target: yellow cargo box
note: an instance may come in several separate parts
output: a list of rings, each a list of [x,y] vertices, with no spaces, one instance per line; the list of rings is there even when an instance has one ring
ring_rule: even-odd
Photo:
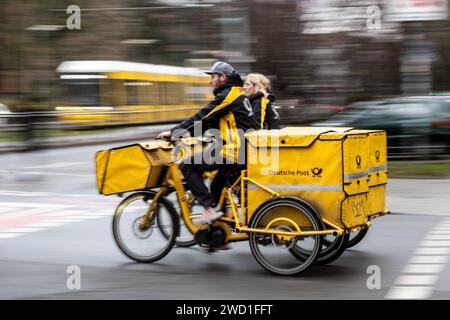
[[[101,194],[108,195],[151,188],[157,186],[160,180],[166,166],[172,162],[172,145],[164,141],[152,141],[147,143],[135,144],[118,148],[100,151],[96,153],[96,165],[97,185],[98,189]]]
[[[369,170],[368,133],[348,132],[351,128],[288,127],[280,130],[261,130],[246,134],[247,144],[247,173],[248,177],[283,195],[292,195],[302,198],[312,205],[325,220],[344,228],[349,228],[367,224],[370,209],[369,200],[369,187],[368,174]],[[248,185],[248,219],[252,215],[258,206],[264,201],[270,198],[271,194],[252,184]]]
[[[386,186],[388,177],[387,162],[387,136],[385,131],[375,130],[351,130],[347,132],[364,133],[368,134],[369,164],[368,172],[369,174],[369,195],[368,195],[370,207],[369,216],[371,216],[382,213],[386,211]]]

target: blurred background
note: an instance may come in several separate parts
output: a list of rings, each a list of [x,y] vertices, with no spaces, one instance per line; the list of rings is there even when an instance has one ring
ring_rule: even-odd
[[[424,159],[445,159],[450,153],[450,23],[448,17],[448,1],[422,1],[300,0],[251,0],[245,1],[223,0],[143,0],[81,1],[63,0],[21,1],[3,0],[0,9],[0,151],[29,150],[53,146],[148,137],[151,125],[179,121],[194,113],[211,98],[208,80],[197,69],[208,69],[217,59],[229,62],[243,74],[257,72],[267,75],[272,81],[278,111],[284,125],[347,126],[389,130],[389,157],[410,157]]]
[[[275,299],[380,299],[391,297],[390,288],[404,288],[402,299],[417,298],[450,299],[450,41],[449,0],[264,0],[0,0],[0,299],[22,298],[57,299]],[[244,76],[250,72],[258,72],[270,77],[282,126],[335,126],[388,130],[389,181],[387,185],[386,204],[392,214],[374,223],[365,240],[330,266],[314,266],[307,277],[290,278],[269,277],[251,256],[247,242],[233,244],[234,249],[211,256],[198,247],[189,249],[177,248],[160,264],[132,264],[115,246],[110,228],[113,213],[121,198],[103,197],[97,192],[94,158],[97,151],[151,139],[199,110],[212,96],[208,76],[202,72],[218,60],[228,61]],[[82,267],[82,290],[70,290],[67,266]],[[381,290],[369,290],[370,268],[376,266],[382,270]]]

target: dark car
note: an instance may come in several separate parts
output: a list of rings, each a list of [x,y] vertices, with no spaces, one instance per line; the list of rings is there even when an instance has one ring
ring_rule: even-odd
[[[450,96],[418,96],[416,97],[405,97],[382,100],[355,103],[348,109],[335,115],[327,121],[319,122],[312,124],[316,126],[331,127],[335,126],[344,127],[355,127],[363,129],[382,129],[387,131],[388,137],[388,149],[391,156],[399,155],[415,157],[449,154],[450,144]]]

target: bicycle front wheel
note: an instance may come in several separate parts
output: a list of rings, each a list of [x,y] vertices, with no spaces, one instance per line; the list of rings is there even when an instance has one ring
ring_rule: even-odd
[[[123,253],[130,258],[136,261],[150,263],[160,260],[168,254],[174,245],[176,237],[179,233],[179,218],[177,213],[169,201],[163,198],[159,198],[155,208],[157,217],[145,225],[143,225],[143,219],[154,197],[154,193],[142,191],[132,194],[123,200],[116,209],[113,220],[113,232],[114,238],[118,246]]]
[[[175,241],[175,246],[182,247],[186,248],[191,247],[197,244],[197,242],[194,238],[194,236],[188,228],[182,216],[181,209],[178,200],[176,192],[172,190],[166,197],[173,205],[179,217],[179,222],[180,226],[179,230],[179,234]],[[190,201],[190,208],[192,209],[193,205],[192,204],[193,201]],[[165,234],[165,229],[160,231]],[[170,235],[165,235],[167,239]],[[191,197],[187,194],[188,199]]]

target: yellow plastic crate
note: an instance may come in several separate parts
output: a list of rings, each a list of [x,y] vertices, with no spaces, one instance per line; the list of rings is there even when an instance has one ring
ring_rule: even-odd
[[[147,143],[137,144],[106,150],[100,151],[96,153],[96,166],[97,184],[98,190],[101,194],[108,195],[126,192],[130,191],[146,189],[158,186],[160,180],[166,166],[172,162],[172,151],[173,147],[167,142],[161,141],[152,141]]]
[[[279,130],[259,130],[246,135],[247,142],[247,173],[248,177],[283,195],[291,195],[299,197],[310,203],[321,215],[325,219],[343,228],[349,228],[366,224],[370,210],[369,199],[369,187],[368,174],[369,170],[368,133],[346,132],[352,128],[289,127]],[[252,215],[258,206],[264,201],[270,198],[271,194],[252,184],[248,185],[248,219]]]

